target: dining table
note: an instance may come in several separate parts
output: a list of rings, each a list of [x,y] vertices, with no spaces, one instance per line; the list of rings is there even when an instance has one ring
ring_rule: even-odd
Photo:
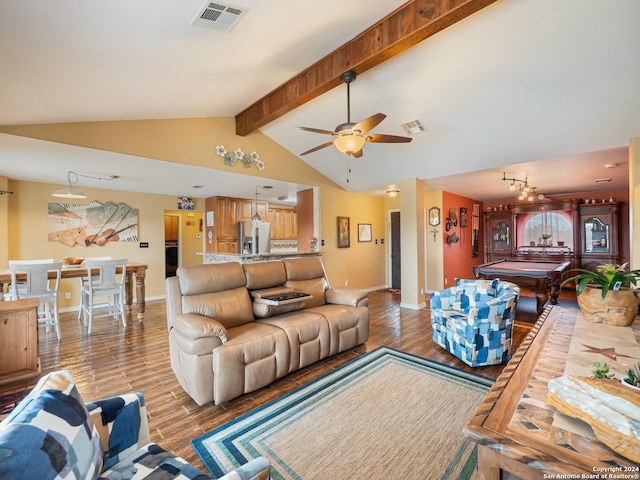
[[[146,272],[148,265],[136,262],[127,262],[125,270],[125,303],[127,312],[131,312],[133,301],[133,286],[135,282],[135,297],[136,301],[137,317],[140,322],[144,319],[145,309],[145,282]],[[87,276],[87,267],[80,265],[63,265],[61,272],[61,279],[80,278]],[[4,284],[11,284],[11,274],[9,269],[0,269],[0,292],[4,292]],[[20,272],[16,272],[16,281],[22,281],[26,280],[26,274]],[[56,278],[56,272],[54,269],[49,272],[49,278]],[[98,268],[93,268],[92,273],[98,274]],[[0,302],[4,296],[0,294]],[[120,267],[117,273],[122,273]]]

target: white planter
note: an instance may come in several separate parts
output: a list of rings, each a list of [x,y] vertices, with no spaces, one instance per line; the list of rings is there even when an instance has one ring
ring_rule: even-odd
[[[630,384],[631,383],[626,382],[624,378],[621,378],[621,383],[628,388],[635,390],[639,392],[640,392],[640,387],[635,386]]]

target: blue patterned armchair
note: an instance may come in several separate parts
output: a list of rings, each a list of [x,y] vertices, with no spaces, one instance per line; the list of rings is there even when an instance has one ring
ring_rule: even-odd
[[[85,404],[80,395],[68,371],[60,370],[46,375],[0,424],[0,478],[17,480],[24,479],[58,479],[77,480],[89,478],[127,480],[161,479],[166,480],[206,480],[212,478],[180,458],[170,453],[154,443],[150,443],[146,409],[142,393],[131,393]],[[224,476],[219,480],[267,480],[270,476],[270,463],[265,457],[258,457]]]
[[[457,280],[454,287],[430,293],[433,341],[467,364],[473,367],[506,363],[512,356],[512,331],[516,308],[520,290],[516,284],[498,280]]]

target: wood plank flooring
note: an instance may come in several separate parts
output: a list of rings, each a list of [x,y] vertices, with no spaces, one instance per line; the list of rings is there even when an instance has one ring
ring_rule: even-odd
[[[54,331],[47,332],[41,327],[39,333],[39,348],[43,374],[60,369],[69,369],[85,402],[118,394],[139,391],[145,394],[152,440],[204,470],[204,466],[190,444],[190,440],[309,381],[378,346],[385,345],[494,378],[498,376],[504,366],[483,367],[472,369],[433,343],[431,336],[430,313],[425,309],[417,311],[399,308],[400,294],[384,290],[370,292],[370,337],[367,343],[291,374],[267,387],[219,406],[211,405],[200,407],[181,389],[171,369],[169,357],[168,336],[164,301],[147,301],[144,323],[137,322],[134,310],[128,317],[128,326],[124,328],[109,318],[94,318],[92,335],[87,335],[86,330],[77,320],[77,313],[71,312],[61,314],[62,340],[58,344]],[[514,344],[516,349],[531,329],[531,324],[517,321],[514,330]],[[7,392],[12,385],[1,388]]]

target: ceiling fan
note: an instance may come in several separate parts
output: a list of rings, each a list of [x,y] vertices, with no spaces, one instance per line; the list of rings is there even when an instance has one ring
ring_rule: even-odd
[[[350,115],[350,83],[356,79],[356,73],[352,71],[347,71],[342,74],[340,78],[347,86],[347,122],[338,125],[334,131],[325,130],[299,126],[295,128],[311,132],[334,136],[335,137],[333,141],[322,144],[300,154],[305,155],[327,147],[333,144],[339,151],[348,155],[360,158],[363,154],[362,148],[366,142],[379,143],[407,143],[412,141],[412,138],[392,135],[372,133],[368,133],[385,119],[386,115],[382,113],[375,114],[357,123],[351,122]]]

